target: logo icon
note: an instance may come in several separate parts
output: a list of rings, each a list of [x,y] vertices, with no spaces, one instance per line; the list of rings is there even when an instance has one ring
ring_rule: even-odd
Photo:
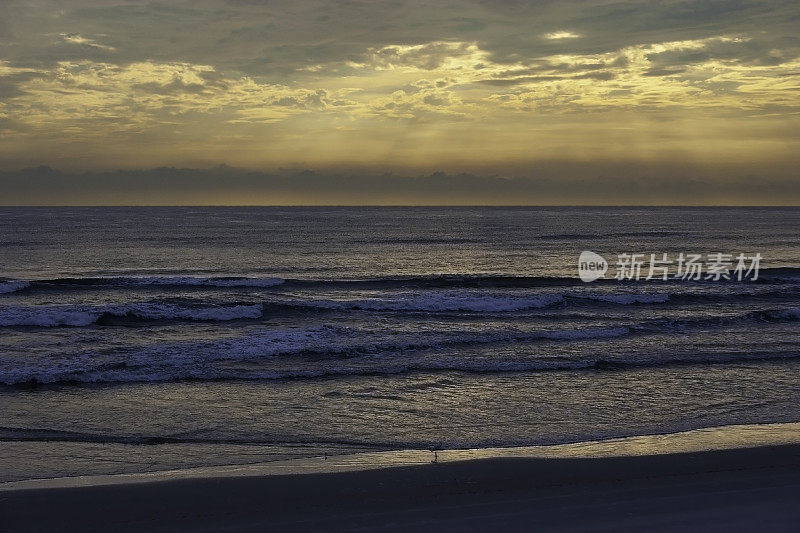
[[[603,277],[607,270],[609,265],[605,259],[597,253],[590,251],[582,251],[579,257],[578,264],[578,271],[580,279],[584,282],[591,282]]]

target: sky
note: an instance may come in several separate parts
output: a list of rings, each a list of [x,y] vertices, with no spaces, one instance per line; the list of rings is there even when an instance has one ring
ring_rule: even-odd
[[[205,0],[160,2],[139,0],[3,0],[0,4],[0,183],[7,182],[0,204],[69,202],[328,203],[507,203],[800,203],[800,5],[797,1],[441,0],[437,1],[387,0]],[[166,186],[153,176],[163,167],[198,169],[196,184],[185,178]],[[237,175],[228,190],[207,173],[219,164]],[[305,170],[315,172],[314,180],[303,179]]]

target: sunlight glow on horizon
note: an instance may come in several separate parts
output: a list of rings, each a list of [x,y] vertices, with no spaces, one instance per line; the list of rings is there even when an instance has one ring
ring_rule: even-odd
[[[166,5],[106,0],[31,5],[14,1],[0,8],[8,44],[0,58],[0,171],[44,164],[67,170],[142,168],[169,165],[201,167],[221,163],[253,169],[375,167],[454,171],[517,167],[553,160],[587,163],[617,161],[657,166],[680,158],[704,168],[739,162],[785,176],[800,152],[800,51],[790,19],[800,8],[792,3],[719,5],[707,12],[691,6],[629,1],[629,12],[618,12],[603,2],[543,3],[536,8],[510,5],[492,9],[480,2],[459,1],[459,9],[409,0],[390,29],[379,29],[390,5],[370,3],[347,7],[336,3],[278,3],[265,6],[213,1]]]

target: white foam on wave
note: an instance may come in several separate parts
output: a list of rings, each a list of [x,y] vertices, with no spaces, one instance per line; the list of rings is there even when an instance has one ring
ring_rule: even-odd
[[[322,325],[308,328],[260,328],[244,335],[202,342],[178,342],[154,344],[131,351],[98,355],[88,352],[73,355],[69,361],[60,360],[54,365],[48,360],[23,365],[0,361],[0,381],[10,384],[32,381],[47,383],[63,381],[102,382],[168,381],[179,379],[214,379],[308,377],[330,373],[350,373],[348,361],[354,360],[368,363],[361,371],[390,373],[404,353],[434,350],[465,344],[488,344],[500,342],[521,342],[542,340],[565,341],[622,336],[629,332],[628,328],[592,328],[580,330],[547,330],[447,331],[413,332],[404,334],[380,329],[361,329],[338,326]],[[531,369],[547,369],[575,363],[560,361],[535,362]],[[425,368],[436,369],[436,362],[426,356],[413,359]],[[521,369],[501,360],[490,362],[506,370]],[[279,356],[281,361],[267,364],[271,369],[263,368],[264,362]],[[284,375],[282,367],[286,361],[290,370]],[[448,357],[449,365],[460,364]],[[476,370],[481,367],[463,367]]]
[[[637,304],[662,303],[668,302],[670,298],[669,294],[663,293],[637,294],[632,293],[620,294],[606,294],[597,293],[593,294],[570,294],[573,298],[585,299],[597,301],[624,305]]]
[[[120,317],[129,316],[145,320],[171,320],[226,321],[241,319],[256,319],[262,317],[263,309],[262,304],[227,306],[185,307],[168,304],[148,303],[113,306],[40,306],[20,307],[8,306],[0,307],[0,327],[22,326],[39,327],[53,327],[66,326],[79,327],[93,325],[104,314]]]
[[[550,339],[559,340],[575,340],[590,339],[611,338],[623,336],[630,333],[629,327],[616,327],[614,328],[592,328],[580,330],[564,331],[558,331],[549,333],[545,336]]]
[[[561,371],[601,368],[642,367],[681,364],[706,364],[784,359],[791,360],[797,359],[796,352],[772,353],[742,353],[681,355],[675,356],[665,354],[618,358],[581,357],[573,359],[551,358],[509,359],[448,357],[413,361],[406,358],[396,360],[392,358],[372,360],[366,366],[363,360],[348,361],[337,360],[335,364],[305,365],[297,362],[280,367],[236,366],[200,364],[187,355],[181,362],[172,357],[166,362],[143,366],[133,358],[130,368],[110,369],[92,369],[89,357],[81,364],[73,363],[66,367],[62,365],[45,368],[22,367],[8,368],[0,360],[0,383],[12,385],[34,382],[45,384],[63,382],[96,383],[163,382],[188,379],[197,380],[268,380],[306,378],[320,378],[355,375],[385,375],[432,371],[457,371],[483,373],[512,372]]]
[[[227,321],[241,319],[256,319],[262,316],[263,308],[262,304],[194,308],[180,307],[167,304],[141,304],[108,308],[105,312],[117,316],[123,316],[130,314],[142,319],[163,320],[175,319],[209,321]]]
[[[6,294],[15,292],[26,288],[30,286],[30,283],[27,281],[15,280],[17,281],[0,281],[0,294]]]
[[[176,276],[155,276],[153,277],[142,277],[118,278],[122,283],[134,285],[171,285],[229,287],[270,287],[283,284],[285,280],[281,278],[241,278]]]
[[[208,285],[222,287],[271,287],[283,284],[285,280],[281,278],[251,278],[229,279],[217,279],[211,278],[206,280],[205,284]]]
[[[260,332],[242,337],[226,338],[208,342],[179,342],[154,344],[133,351],[123,350],[116,354],[105,353],[101,356],[90,351],[71,355],[70,360],[42,360],[34,363],[27,361],[22,364],[9,360],[0,359],[0,382],[9,385],[34,381],[43,384],[70,381],[90,383],[115,382],[153,382],[183,379],[203,379],[236,378],[238,372],[218,366],[219,362],[240,362],[297,351],[320,349],[334,338],[339,328],[322,326],[307,329],[297,328],[283,328]]]
[[[515,295],[470,293],[432,292],[426,294],[408,293],[382,297],[359,299],[299,300],[304,306],[335,310],[399,311],[418,312],[511,312],[551,307],[565,302],[565,297],[622,305],[664,303],[670,300],[670,295],[665,293],[650,293],[642,294],[628,293],[620,294],[588,293],[543,293],[523,295]]]
[[[76,309],[66,306],[43,306],[41,307],[0,307],[0,326],[30,326],[47,327],[70,326],[78,327],[93,324],[103,312]]]
[[[549,307],[564,302],[563,296],[558,294],[542,294],[524,297],[462,294],[432,293],[425,295],[401,295],[394,297],[351,300],[309,300],[302,303],[306,306],[340,310],[401,311],[440,312],[454,311],[473,312],[506,312]]]
[[[774,311],[769,312],[769,316],[776,319],[785,320],[800,320],[800,308],[790,308],[782,310]]]

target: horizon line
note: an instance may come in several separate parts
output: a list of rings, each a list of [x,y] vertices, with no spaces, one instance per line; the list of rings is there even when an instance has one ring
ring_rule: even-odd
[[[593,208],[707,208],[800,208],[800,204],[0,204],[0,208],[148,208],[152,207],[165,208],[201,208],[277,207],[317,208],[334,207],[391,208],[404,207],[427,208],[545,208],[563,207],[568,208],[580,207]]]

